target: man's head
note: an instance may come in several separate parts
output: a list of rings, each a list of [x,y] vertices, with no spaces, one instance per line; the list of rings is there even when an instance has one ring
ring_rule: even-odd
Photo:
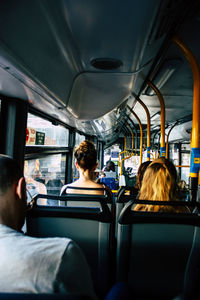
[[[23,176],[23,173],[16,161],[9,157],[4,155],[0,155],[0,223],[8,226],[14,228],[12,229],[20,230],[23,225],[25,216],[26,206],[26,189],[25,180]]]

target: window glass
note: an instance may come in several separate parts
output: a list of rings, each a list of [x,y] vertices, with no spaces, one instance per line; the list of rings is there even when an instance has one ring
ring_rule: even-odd
[[[184,167],[182,168],[181,169],[181,179],[185,181],[188,185],[189,183],[189,177],[190,171],[190,167]],[[182,165],[189,166],[190,166],[190,153],[182,153]]]
[[[27,184],[27,199],[28,203],[37,193],[43,194],[47,194],[59,195],[61,189],[64,184],[65,180],[65,172],[66,158],[66,154],[54,154],[41,158],[33,159],[25,161],[24,172]],[[49,199],[42,199],[39,204],[46,205],[53,205],[57,203],[57,201]]]
[[[81,134],[76,133],[75,140],[75,147],[79,145],[79,144],[85,140],[85,136],[83,135],[79,135]]]
[[[179,163],[179,150],[177,146],[177,144],[170,144],[169,153],[170,151],[169,155],[170,159],[174,164],[174,165],[178,165]]]
[[[53,125],[50,121],[46,120],[34,115],[29,113],[28,116],[27,128],[26,139],[26,145],[34,145],[55,146],[62,146],[67,147],[68,145],[68,139],[69,133],[68,129],[65,128],[59,125],[57,126]]]
[[[190,151],[190,144],[181,144],[181,150],[186,150]]]
[[[75,159],[73,154],[72,169],[72,180],[73,182],[77,180],[79,177],[79,173],[76,168],[75,163]],[[85,140],[85,136],[83,135],[79,135],[81,134],[76,133],[75,138],[75,147],[76,147],[82,142]]]
[[[181,144],[181,164],[185,166],[190,166],[190,144]],[[177,144],[170,144],[170,158],[175,165],[178,165],[179,163],[178,156],[179,158],[179,150],[177,146]],[[180,170],[181,177],[180,179],[185,181],[187,185],[188,183],[189,185],[189,178],[190,168],[188,167],[182,167]],[[177,169],[177,172],[179,172],[179,168],[175,168]]]

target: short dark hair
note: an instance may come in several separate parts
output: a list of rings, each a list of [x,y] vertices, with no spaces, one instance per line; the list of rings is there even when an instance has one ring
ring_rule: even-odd
[[[115,165],[113,161],[107,161],[106,164],[106,168],[105,166],[104,171],[109,171],[107,172],[111,171],[115,172]]]
[[[13,183],[18,182],[18,181],[22,176],[23,178],[23,172],[19,165],[18,165],[17,161],[8,156],[0,154],[0,191],[4,193],[7,189],[11,187]]]

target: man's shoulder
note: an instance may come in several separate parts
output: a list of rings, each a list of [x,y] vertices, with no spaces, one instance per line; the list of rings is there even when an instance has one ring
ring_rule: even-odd
[[[39,247],[40,251],[42,247],[51,249],[51,251],[58,249],[58,248],[62,250],[62,249],[65,250],[71,242],[72,243],[73,243],[71,239],[66,237],[33,237],[25,235],[22,235],[21,238],[24,239],[24,242],[31,245],[32,246],[36,245],[35,246],[39,245]]]
[[[64,237],[33,237],[26,235],[21,232],[16,231],[9,227],[2,225],[0,225],[0,234],[2,238],[0,243],[9,243],[9,239],[10,240],[15,242],[15,247],[20,247],[20,245],[23,245],[23,248],[30,248],[32,253],[33,251],[35,254],[39,251],[41,252],[42,250],[46,252],[49,250],[52,254],[53,252],[58,253],[63,253],[68,246],[69,244],[73,244],[72,240],[70,238]]]

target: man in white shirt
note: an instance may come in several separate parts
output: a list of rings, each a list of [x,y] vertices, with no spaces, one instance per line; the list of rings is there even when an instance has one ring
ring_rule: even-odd
[[[92,299],[96,299],[93,289],[92,282],[88,265],[79,247],[71,240],[67,238],[35,238],[26,236],[20,232],[25,220],[26,210],[26,184],[22,173],[16,161],[9,157],[0,154],[0,292],[37,293],[56,293],[79,294],[90,296]]]

